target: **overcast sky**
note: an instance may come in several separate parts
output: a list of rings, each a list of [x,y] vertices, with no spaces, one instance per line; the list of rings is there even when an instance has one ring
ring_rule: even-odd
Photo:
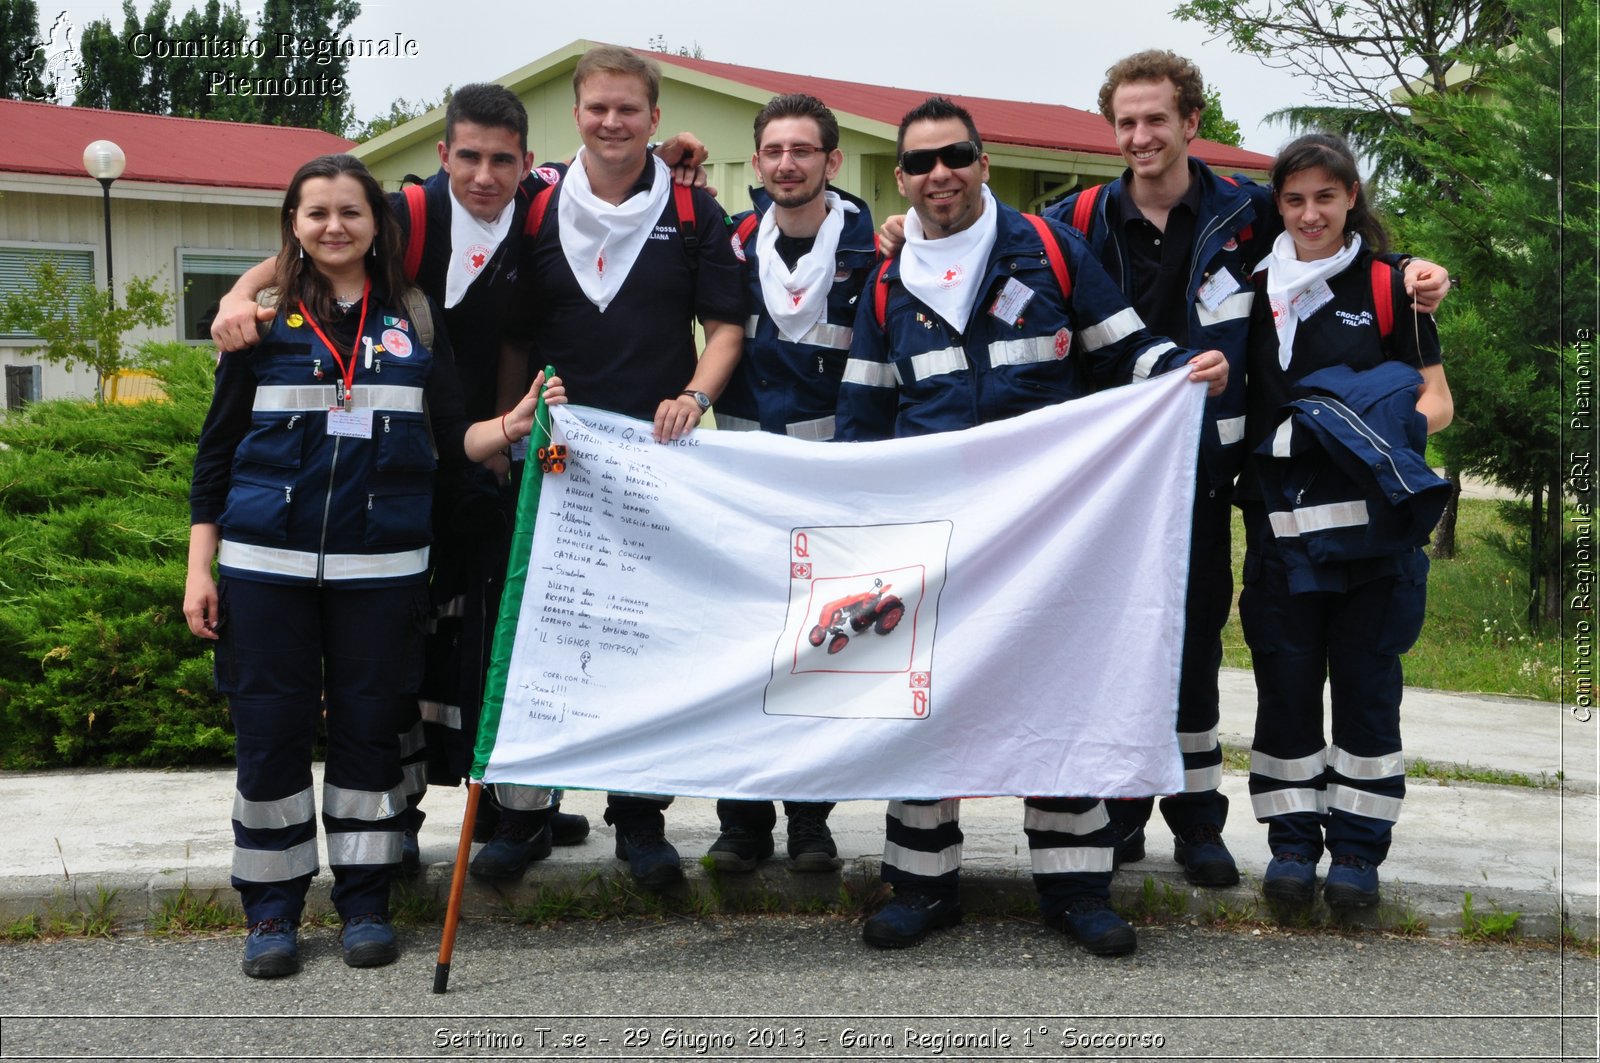
[[[1305,82],[1233,53],[1221,42],[1208,42],[1203,28],[1170,18],[1177,0],[990,0],[986,3],[925,0],[913,5],[871,0],[806,4],[711,0],[680,4],[626,0],[555,3],[506,0],[362,0],[362,13],[349,32],[358,39],[401,36],[418,41],[415,58],[354,60],[349,79],[357,116],[364,119],[386,111],[394,97],[437,99],[446,85],[494,79],[578,38],[643,47],[662,34],[672,48],[699,46],[705,59],[898,87],[1074,106],[1093,111],[1104,69],[1115,59],[1145,47],[1165,47],[1193,58],[1221,95],[1224,112],[1240,124],[1246,147],[1271,155],[1289,137],[1286,128],[1261,123],[1266,112],[1308,99]],[[84,3],[37,0],[44,32],[61,10],[76,28],[107,16],[121,30],[121,1]],[[203,0],[172,0],[175,14],[202,5]],[[241,4],[255,29],[260,2]],[[151,0],[134,0],[142,15]]]

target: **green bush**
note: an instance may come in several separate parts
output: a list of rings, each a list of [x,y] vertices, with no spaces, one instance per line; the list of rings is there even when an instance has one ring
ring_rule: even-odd
[[[210,646],[189,634],[181,613],[188,528],[187,497],[195,446],[212,391],[213,357],[209,351],[178,344],[146,344],[140,351],[141,365],[160,380],[168,399],[121,406],[58,400],[33,404],[0,421],[0,622],[0,767],[15,769],[72,766],[165,766],[218,762],[232,753],[225,703],[212,688]]]

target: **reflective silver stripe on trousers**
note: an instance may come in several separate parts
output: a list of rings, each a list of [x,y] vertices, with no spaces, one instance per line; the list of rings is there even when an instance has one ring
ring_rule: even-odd
[[[1405,759],[1402,751],[1371,757],[1357,756],[1331,744],[1327,751],[1329,768],[1350,779],[1376,780],[1405,774]]]
[[[960,799],[943,799],[932,805],[912,805],[896,800],[888,801],[887,813],[908,828],[923,830],[933,829],[942,824],[959,822]]]
[[[937,877],[959,869],[962,862],[962,847],[959,842],[934,853],[923,852],[906,848],[893,842],[885,841],[882,863],[913,875],[925,877]]]
[[[892,388],[898,386],[898,377],[893,367],[886,363],[875,362],[862,359],[852,358],[847,361],[841,382],[872,387]]]
[[[310,839],[284,851],[246,849],[236,846],[233,851],[232,876],[247,882],[277,882],[315,873],[318,869],[318,853],[315,839]]]
[[[1292,456],[1293,418],[1280,422],[1273,435],[1271,453],[1274,458],[1286,459]]]
[[[1326,763],[1326,750],[1320,750],[1315,753],[1297,759],[1282,759],[1252,750],[1250,768],[1253,773],[1284,782],[1298,782],[1314,780],[1322,776]]]
[[[1180,751],[1184,753],[1201,753],[1210,752],[1218,746],[1218,727],[1214,726],[1206,732],[1176,732]]]
[[[609,791],[607,797],[638,798],[660,802],[663,806],[670,806],[673,802],[674,798],[670,796],[664,796],[657,794],[637,792]]]
[[[417,720],[410,729],[399,736],[400,754],[402,758],[410,757],[424,748],[425,740],[421,720]]]
[[[1055,336],[1051,335],[1037,337],[994,341],[989,344],[988,351],[991,365],[1017,365],[1058,361]]]
[[[970,368],[964,349],[952,347],[924,352],[910,357],[908,363],[914,380],[921,381],[934,376],[960,371]]]
[[[835,431],[835,417],[830,415],[825,417],[803,421],[792,422],[785,426],[785,434],[793,438],[811,441],[828,441],[832,439]]]
[[[762,430],[758,421],[723,414],[719,412],[715,415],[716,428],[720,430],[752,432]]]
[[[341,819],[350,819],[368,822],[376,822],[392,818],[405,810],[407,806],[404,789],[401,785],[382,792],[349,789],[325,782],[323,789],[323,811],[325,816]]]
[[[414,763],[403,765],[402,770],[404,780],[402,786],[408,798],[412,795],[425,794],[428,788],[427,781],[427,764],[424,760]]]
[[[238,543],[225,539],[219,544],[218,565],[244,570],[309,579],[316,579],[318,555],[314,552]],[[429,548],[422,547],[412,550],[381,554],[326,554],[323,559],[323,575],[326,580],[353,580],[398,577],[426,572]]]
[[[1221,445],[1229,445],[1239,442],[1244,438],[1246,417],[1238,417],[1219,419],[1216,423],[1219,439]]]
[[[1196,319],[1201,326],[1213,325],[1223,321],[1247,318],[1252,308],[1254,295],[1253,290],[1233,294],[1224,299],[1214,310],[1207,309],[1203,302],[1196,301]]]
[[[1202,768],[1186,769],[1184,773],[1184,783],[1183,792],[1190,793],[1200,793],[1218,789],[1222,783],[1223,771],[1221,763]]]
[[[1122,339],[1144,328],[1143,321],[1132,307],[1128,307],[1099,322],[1081,330],[1079,336],[1086,350],[1093,351]]]
[[[419,714],[424,721],[436,724],[454,730],[462,730],[461,707],[434,700],[418,699]]]
[[[465,595],[463,594],[455,597],[437,608],[434,615],[439,618],[457,618],[465,615]]]
[[[1105,802],[1101,802],[1085,813],[1072,813],[1046,810],[1025,805],[1024,829],[1079,835],[1086,835],[1105,826],[1110,822]]]
[[[1176,349],[1176,345],[1168,342],[1158,344],[1146,349],[1138,358],[1131,373],[1134,379],[1146,379],[1151,375],[1160,359],[1169,351]]]
[[[1335,783],[1327,786],[1327,808],[1390,822],[1397,822],[1403,802],[1401,798],[1374,794],[1348,786]]]
[[[1062,847],[1030,850],[1032,870],[1035,874],[1091,873],[1112,873],[1114,848],[1110,846],[1100,847]]]
[[[231,818],[248,829],[279,829],[312,821],[316,813],[312,787],[308,788],[284,798],[267,801],[248,801],[236,789]]]
[[[1278,511],[1269,513],[1269,520],[1275,535],[1281,538],[1294,538],[1303,534],[1336,528],[1361,526],[1369,523],[1368,509],[1365,499],[1306,507],[1290,511]]]
[[[272,385],[257,387],[252,409],[259,412],[323,412],[338,402],[333,383],[317,385]],[[423,412],[423,388],[397,385],[354,385],[351,406],[358,409],[371,409],[389,412]]]
[[[548,808],[553,802],[551,789],[503,783],[492,784],[493,793],[497,802],[504,808],[520,811],[533,811]]]
[[[1325,812],[1323,791],[1303,788],[1292,788],[1253,794],[1251,798],[1253,813],[1258,820],[1286,814],[1305,812],[1320,814]]]
[[[326,838],[330,865],[337,866],[398,864],[401,858],[404,835],[399,831],[362,831],[358,832],[330,833]]]

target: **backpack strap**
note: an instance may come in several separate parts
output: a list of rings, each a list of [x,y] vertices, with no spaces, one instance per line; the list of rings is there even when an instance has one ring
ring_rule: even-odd
[[[885,326],[888,291],[887,269],[894,258],[884,258],[873,273],[873,298],[875,318],[880,329]]]
[[[1036,215],[1023,213],[1023,216],[1039,234],[1063,300],[1070,301],[1072,285],[1066,262],[1056,235],[1042,218]],[[1076,219],[1078,210],[1073,212]]]
[[[751,237],[755,232],[761,220],[760,215],[753,212],[741,220],[736,230],[736,235],[741,247],[747,245]]]
[[[1103,185],[1094,185],[1080,191],[1074,205],[1071,225],[1087,238],[1095,205]]]
[[[532,198],[523,228],[523,235],[530,241],[538,235],[550,202],[557,185],[547,185]]]
[[[414,281],[420,269],[426,233],[426,192],[421,184],[407,184],[403,189],[410,222],[403,262],[404,274],[408,280]]]
[[[1370,275],[1376,318],[1381,338],[1386,339],[1393,333],[1394,321],[1393,290],[1392,286],[1393,268],[1374,256],[1370,268]]]
[[[419,289],[413,286],[407,288],[403,296],[403,304],[424,348],[432,352],[435,337],[434,324],[430,303],[424,293]]]
[[[690,265],[691,274],[698,271],[698,252],[700,241],[698,236],[692,187],[673,183],[672,196],[677,216],[679,230]]]

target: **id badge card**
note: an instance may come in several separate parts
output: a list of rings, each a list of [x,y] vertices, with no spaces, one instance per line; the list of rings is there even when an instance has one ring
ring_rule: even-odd
[[[1319,281],[1301,291],[1291,299],[1291,304],[1297,316],[1303,321],[1331,300],[1333,296],[1330,286],[1324,281]]]
[[[369,408],[345,409],[333,407],[328,410],[327,436],[371,439],[373,432],[373,410]]]
[[[1215,312],[1228,297],[1240,290],[1241,285],[1225,266],[1209,277],[1197,290],[1197,296],[1202,306],[1209,312]]]
[[[1013,276],[1007,280],[989,311],[990,315],[1008,325],[1016,325],[1021,319],[1025,308],[1036,293]]]

